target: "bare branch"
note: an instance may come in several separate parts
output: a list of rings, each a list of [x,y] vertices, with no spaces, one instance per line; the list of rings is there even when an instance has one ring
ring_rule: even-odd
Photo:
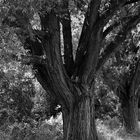
[[[96,71],[99,71],[101,67],[106,61],[110,56],[110,55],[118,50],[122,43],[125,39],[128,33],[138,24],[140,20],[140,16],[138,15],[136,16],[135,16],[128,21],[123,27],[123,29],[121,29],[120,33],[117,35],[114,41],[110,43],[101,55],[101,56],[98,61],[97,68],[96,66]]]

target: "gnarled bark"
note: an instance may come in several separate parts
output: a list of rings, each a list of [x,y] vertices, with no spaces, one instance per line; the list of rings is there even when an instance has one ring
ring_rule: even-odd
[[[62,111],[63,115],[63,119],[64,125],[63,124],[64,130],[64,139],[67,140],[98,140],[95,124],[94,117],[95,117],[94,106],[94,101],[92,97],[87,96],[83,96],[78,102],[73,105],[73,108],[70,109],[70,112],[67,112],[64,108]]]
[[[103,42],[105,39],[103,35],[103,29],[106,25],[112,18],[117,11],[127,4],[127,0],[117,0],[114,5],[114,1],[111,1],[109,10],[105,11],[105,16],[104,13],[101,17],[101,0],[90,0],[88,8],[86,13],[82,31],[80,38],[75,60],[73,59],[72,52],[73,54],[72,45],[72,37],[70,23],[70,17],[68,1],[66,0],[63,6],[66,6],[66,13],[69,19],[58,18],[59,14],[58,14],[56,9],[57,5],[56,3],[55,10],[51,7],[52,8],[48,13],[48,9],[42,9],[43,13],[39,14],[40,18],[41,29],[40,31],[36,31],[32,28],[34,36],[31,39],[30,31],[27,31],[27,36],[24,31],[28,25],[22,24],[22,26],[17,26],[20,25],[19,19],[13,20],[7,18],[2,22],[14,27],[19,27],[23,32],[23,38],[25,38],[24,46],[28,45],[31,52],[32,58],[34,59],[33,68],[35,69],[35,73],[38,80],[43,87],[50,95],[56,99],[58,99],[59,103],[62,107],[62,111],[64,123],[64,140],[98,140],[95,126],[94,117],[94,93],[92,89],[94,85],[95,74],[105,62],[118,46],[125,40],[125,36],[120,36],[126,34],[126,30],[132,29],[137,23],[139,19],[139,14],[130,20],[126,21],[127,26],[122,25],[125,30],[119,31],[115,38],[106,48],[100,56],[100,52],[102,47]],[[64,63],[63,63],[61,54],[60,41],[60,21],[61,21],[63,30],[64,42]],[[14,14],[15,18],[23,18],[22,14],[16,17]],[[44,62],[42,64],[42,56],[46,57]],[[74,70],[69,68],[74,66]],[[40,59],[37,61],[33,58]],[[59,1],[62,3],[65,1]],[[99,61],[99,55],[101,59]],[[19,22],[18,25],[15,23]],[[29,22],[25,24],[30,24]],[[20,34],[17,35],[21,36]],[[121,21],[120,24],[121,27]]]

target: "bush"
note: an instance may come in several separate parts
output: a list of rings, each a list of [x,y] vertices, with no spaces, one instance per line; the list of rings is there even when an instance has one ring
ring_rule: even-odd
[[[41,122],[41,124],[36,127],[31,127],[30,125],[24,124],[16,124],[11,127],[11,131],[10,136],[11,138],[8,140],[62,140],[63,138],[62,124],[58,122],[53,121],[52,123],[44,121],[45,122]]]
[[[1,131],[0,132],[0,140],[11,140],[11,139],[10,135],[7,134]]]

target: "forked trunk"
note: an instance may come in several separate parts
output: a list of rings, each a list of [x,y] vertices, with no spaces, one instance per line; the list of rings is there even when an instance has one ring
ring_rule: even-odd
[[[94,100],[89,97],[82,97],[82,98],[77,104],[73,105],[73,110],[72,108],[70,112],[63,110],[63,122],[64,136],[64,140],[98,140],[94,117],[95,116],[94,109]]]
[[[139,132],[138,117],[138,100],[134,95],[133,97],[125,99],[126,100],[122,100],[123,104],[122,102],[122,113],[124,124],[124,126],[127,132],[130,133],[135,133]]]

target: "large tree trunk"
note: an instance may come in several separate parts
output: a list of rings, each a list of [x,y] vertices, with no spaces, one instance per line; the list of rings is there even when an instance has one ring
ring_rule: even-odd
[[[41,30],[32,29],[31,26],[30,20],[28,16],[24,20],[25,14],[21,11],[19,15],[19,11],[14,12],[13,16],[16,17],[14,21],[9,22],[11,18],[7,18],[2,22],[8,24],[11,26],[21,28],[23,32],[21,33],[18,29],[18,37],[23,36],[24,40],[24,45],[26,49],[30,49],[31,57],[38,58],[38,61],[32,62],[35,73],[38,80],[44,89],[53,97],[58,100],[62,108],[63,117],[64,123],[64,140],[97,140],[97,134],[95,126],[94,115],[95,117],[94,108],[94,102],[93,98],[94,94],[89,90],[93,84],[95,74],[101,67],[109,57],[122,43],[125,39],[128,33],[139,21],[139,14],[134,16],[133,18],[128,19],[128,21],[120,25],[122,28],[118,30],[118,35],[115,36],[113,41],[109,41],[104,47],[103,43],[106,42],[106,38],[107,37],[103,36],[104,28],[109,22],[117,11],[124,6],[131,3],[126,3],[126,0],[114,4],[111,2],[108,10],[105,11],[105,13],[101,14],[101,10],[102,0],[90,0],[85,17],[85,19],[82,30],[78,45],[76,52],[75,61],[73,58],[73,52],[74,52],[72,44],[71,23],[68,1],[65,1],[59,2],[59,4],[55,3],[55,8],[51,7],[51,10],[48,11],[45,7],[42,10],[40,7],[40,12],[38,13],[40,20]],[[138,112],[133,109],[135,105],[134,103],[131,108],[131,103],[128,102],[127,106],[124,107],[124,115],[127,121],[127,116],[125,115],[130,115],[131,119],[136,117],[134,112]],[[60,39],[61,34],[60,25],[61,21],[63,28],[64,52],[64,63],[62,60],[62,45]],[[111,24],[107,28],[109,34],[115,29],[110,30]],[[75,85],[78,90],[73,91],[73,88]],[[64,2],[63,8],[59,8],[63,2]],[[133,122],[132,119],[129,123],[132,121],[135,127],[135,118]],[[62,11],[66,7],[66,13]],[[83,85],[86,86],[83,92]],[[25,20],[25,24],[21,24]],[[27,19],[29,23],[26,23]],[[67,16],[65,18],[65,13]],[[129,126],[126,122],[125,124]]]
[[[68,113],[64,108],[62,112],[63,114],[63,120],[64,140],[98,140],[97,133],[95,125],[94,116],[95,116],[94,107],[94,102],[92,98],[90,97],[81,97],[80,101],[78,103],[74,104],[70,111]]]
[[[125,128],[128,133],[135,133],[139,132],[138,117],[138,98],[134,96],[127,98],[123,97],[125,98],[121,98],[124,100],[121,100],[122,109],[122,113],[124,125]]]
[[[37,42],[32,42],[33,50],[34,54],[32,55],[38,55],[40,56],[44,53],[38,50],[41,49],[42,51],[42,44],[46,57],[46,63],[42,64],[34,64],[34,66],[36,70],[36,76],[38,80],[44,89],[52,96],[53,96],[59,100],[59,103],[62,107],[63,120],[64,124],[63,128],[64,132],[64,140],[98,140],[97,133],[95,125],[94,116],[95,116],[94,107],[94,96],[93,89],[94,83],[93,85],[94,78],[93,71],[92,74],[92,82],[87,82],[90,80],[84,80],[84,82],[80,82],[83,81],[80,79],[84,79],[82,74],[77,75],[78,79],[77,81],[76,77],[73,82],[69,76],[68,78],[68,75],[72,75],[70,73],[67,75],[67,72],[62,62],[61,54],[60,41],[60,28],[58,20],[54,13],[53,12],[51,13],[46,15],[46,17],[41,17],[42,24],[45,25],[47,21],[47,29],[50,29],[50,33],[51,37],[47,40],[44,39],[42,43],[37,45],[38,40],[35,41]],[[95,66],[89,69],[95,71],[93,68],[95,69],[97,59],[95,59]],[[99,45],[97,47],[96,44],[94,48],[95,52],[97,52]],[[89,42],[92,44],[91,42],[95,40],[93,40]],[[92,71],[88,71],[89,74]],[[86,77],[89,75],[85,75],[84,77]],[[87,72],[88,69],[84,70]],[[45,28],[45,26],[42,27]],[[88,83],[93,83],[91,84]]]

